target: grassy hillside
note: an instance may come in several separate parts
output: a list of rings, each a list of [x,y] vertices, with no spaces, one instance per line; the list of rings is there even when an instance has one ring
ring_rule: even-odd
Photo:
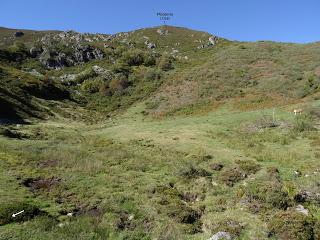
[[[320,147],[320,60],[320,43],[300,44],[265,42],[238,42],[216,37],[214,44],[209,41],[211,34],[177,27],[161,26],[112,35],[96,34],[81,34],[74,32],[38,32],[23,30],[0,29],[0,239],[208,239],[222,232],[232,239],[248,239],[313,240],[320,239]],[[17,31],[22,31],[24,36],[11,38]],[[292,109],[302,109],[302,114],[294,115]],[[19,216],[11,216],[23,210]]]

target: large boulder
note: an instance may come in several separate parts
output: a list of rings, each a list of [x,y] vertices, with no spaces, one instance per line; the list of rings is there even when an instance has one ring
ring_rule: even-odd
[[[215,45],[217,43],[218,39],[218,37],[213,35],[214,36],[209,37],[209,42],[211,45]]]

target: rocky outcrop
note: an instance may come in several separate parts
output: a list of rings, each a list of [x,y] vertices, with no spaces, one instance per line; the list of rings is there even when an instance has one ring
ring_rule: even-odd
[[[208,42],[205,43],[198,46],[197,49],[201,49],[206,48],[211,46],[215,46],[218,42],[219,37],[218,39],[218,37],[213,35],[214,36],[209,37]],[[199,42],[201,43],[202,41],[200,40]]]
[[[148,49],[152,49],[156,48],[156,44],[154,43],[147,43],[147,47]]]
[[[104,59],[104,53],[99,49],[88,45],[82,46],[84,45],[78,45],[65,51],[67,52],[60,51],[54,48],[49,48],[43,47],[40,56],[38,51],[34,49],[30,50],[34,55],[39,55],[39,61],[48,69],[58,69],[83,63],[96,59]]]
[[[157,29],[157,33],[160,35],[168,35],[169,33],[169,31],[167,30],[161,29]]]
[[[209,39],[209,43],[212,45],[215,45],[218,41],[218,37],[213,35],[213,37],[212,35]]]

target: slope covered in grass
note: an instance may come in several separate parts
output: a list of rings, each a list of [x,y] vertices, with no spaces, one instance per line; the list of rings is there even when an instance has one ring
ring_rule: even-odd
[[[316,124],[320,122],[314,115],[294,117],[286,108],[276,109],[275,127],[268,128],[273,109],[258,110],[248,112],[234,111],[227,103],[208,115],[170,118],[165,120],[155,120],[140,114],[145,106],[141,105],[129,109],[126,114],[105,123],[88,127],[79,123],[49,122],[9,129],[20,136],[20,140],[15,137],[1,137],[1,207],[0,215],[8,208],[18,211],[20,205],[27,204],[38,211],[31,212],[25,225],[9,219],[11,223],[1,226],[1,237],[25,239],[35,236],[39,238],[90,239],[207,239],[218,231],[225,231],[240,239],[291,239],[317,239],[319,232],[319,210],[317,197],[319,176],[319,136]],[[299,204],[309,211],[307,216],[295,209]],[[314,102],[311,110],[320,105]],[[286,228],[280,224],[287,222]]]
[[[161,26],[112,35],[98,34],[81,34],[74,32],[37,32],[22,30],[23,36],[13,36],[18,30],[0,29],[0,239],[207,239],[220,232],[224,232],[233,239],[299,239],[314,240],[320,238],[320,167],[319,163],[320,91],[320,43],[300,44],[265,42],[237,42],[215,37],[208,33],[170,26]],[[302,114],[295,116],[292,109],[302,109]],[[11,214],[23,211],[14,219]]]

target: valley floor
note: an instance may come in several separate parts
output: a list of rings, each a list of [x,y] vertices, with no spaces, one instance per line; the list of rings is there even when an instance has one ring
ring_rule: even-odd
[[[41,122],[27,125],[14,125],[5,129],[0,137],[0,239],[208,239],[217,232],[222,231],[237,239],[320,239],[320,135],[318,129],[319,119],[310,119],[306,113],[296,117],[291,111],[293,106],[276,108],[273,119],[273,109],[258,110],[244,112],[234,110],[227,104],[205,115],[181,116],[159,119],[153,119],[142,114],[145,107],[142,103],[128,109],[123,115],[99,124],[89,125],[65,120]],[[313,101],[309,106],[319,108],[320,101]],[[26,211],[15,218],[10,215],[21,210]]]

